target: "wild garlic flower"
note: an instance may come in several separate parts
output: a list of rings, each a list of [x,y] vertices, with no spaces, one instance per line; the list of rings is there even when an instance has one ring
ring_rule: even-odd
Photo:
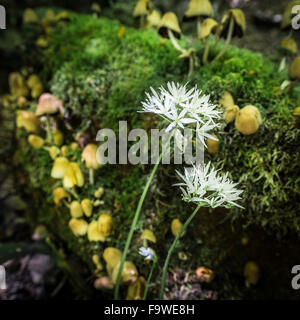
[[[238,184],[230,181],[228,174],[222,175],[218,174],[218,170],[210,167],[210,161],[206,166],[204,165],[193,166],[192,168],[185,168],[184,175],[176,171],[179,176],[183,181],[182,183],[174,184],[180,187],[184,201],[198,203],[202,202],[204,206],[208,206],[213,208],[220,207],[224,207],[228,208],[235,206],[242,208],[244,208],[234,202],[241,199],[240,195],[243,191],[236,188]]]
[[[154,251],[150,248],[141,247],[139,250],[139,254],[145,257],[145,260],[152,260],[154,255]]]
[[[189,90],[186,89],[187,83],[183,86],[177,83],[171,82],[166,83],[168,88],[160,87],[157,93],[151,86],[151,93],[146,93],[146,100],[142,103],[143,109],[139,112],[150,112],[158,115],[170,123],[165,130],[168,132],[174,129],[185,129],[186,125],[191,125],[205,146],[204,139],[208,137],[214,139],[208,132],[220,126],[215,121],[220,119],[220,113],[222,112],[216,110],[216,105],[211,104],[209,100],[209,95],[202,95],[202,92],[195,87]]]

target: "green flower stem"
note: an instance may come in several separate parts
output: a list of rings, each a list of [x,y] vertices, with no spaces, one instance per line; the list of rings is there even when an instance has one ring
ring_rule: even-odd
[[[199,210],[202,205],[200,202],[194,211],[187,220],[182,227],[175,238],[168,252],[168,254],[164,264],[162,277],[160,290],[159,299],[163,300],[163,297],[165,286],[167,271],[169,262],[172,254],[174,250],[175,249],[180,237],[186,229],[192,220]]]
[[[153,260],[153,262],[151,268],[147,281],[144,294],[143,296],[143,300],[147,300],[146,299],[149,287],[153,272],[155,268],[157,261],[157,257],[154,253]]]
[[[158,160],[153,169],[149,177],[145,186],[137,207],[130,229],[123,252],[121,260],[115,287],[114,294],[114,299],[117,300],[119,296],[119,288],[123,266],[128,253],[130,244],[133,236],[134,231],[138,221],[139,216],[144,200],[146,196],[151,183],[156,172],[159,164],[162,159],[164,152],[162,151],[159,156]],[[173,135],[173,134],[171,134],[167,142],[166,146],[165,151],[170,144],[170,142]]]
[[[209,49],[209,40],[207,36],[205,42],[205,47],[203,55],[203,63],[204,65],[208,63]]]
[[[231,18],[229,28],[226,41],[224,46],[220,53],[216,56],[215,60],[217,60],[223,56],[223,55],[226,51],[231,41],[233,33],[234,27],[234,20],[232,16]]]

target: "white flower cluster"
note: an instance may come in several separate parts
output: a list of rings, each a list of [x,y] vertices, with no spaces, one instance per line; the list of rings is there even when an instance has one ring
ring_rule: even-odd
[[[244,191],[236,189],[237,183],[232,183],[228,177],[228,173],[222,176],[217,174],[218,170],[214,170],[213,166],[210,170],[210,161],[206,166],[202,165],[194,166],[191,168],[185,168],[184,176],[177,171],[177,173],[183,181],[183,183],[174,184],[180,186],[183,196],[183,200],[190,202],[203,203],[203,206],[208,206],[214,208],[222,206],[228,208],[232,206],[242,207],[234,202],[241,199],[240,194]]]
[[[145,257],[145,260],[152,260],[154,255],[154,251],[150,248],[141,247],[139,250],[139,254]]]
[[[209,101],[209,95],[203,95],[197,88],[197,86],[187,91],[186,85],[182,86],[180,84],[172,82],[167,82],[167,89],[160,87],[158,93],[151,87],[150,89],[152,94],[146,93],[147,99],[142,104],[144,109],[139,112],[149,112],[157,114],[170,123],[166,129],[167,133],[173,129],[184,129],[186,125],[192,124],[201,142],[205,145],[204,138],[210,138],[216,140],[213,136],[207,133],[220,125],[214,121],[220,118],[220,112],[216,110],[216,105],[212,105]]]

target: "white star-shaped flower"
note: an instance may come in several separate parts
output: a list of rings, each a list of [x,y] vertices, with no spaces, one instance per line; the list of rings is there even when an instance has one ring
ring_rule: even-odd
[[[145,257],[145,260],[152,260],[154,255],[154,251],[150,248],[140,247],[139,252],[139,254]]]

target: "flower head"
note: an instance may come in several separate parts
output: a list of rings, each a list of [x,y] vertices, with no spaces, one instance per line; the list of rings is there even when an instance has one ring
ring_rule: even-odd
[[[141,247],[139,250],[139,254],[145,257],[146,260],[152,260],[154,255],[154,251],[150,248]]]
[[[165,130],[168,132],[174,129],[179,129],[183,130],[187,126],[191,125],[195,130],[202,143],[205,145],[204,138],[211,137],[207,132],[216,128],[220,125],[214,122],[220,118],[220,112],[216,110],[216,106],[210,103],[208,95],[202,95],[202,92],[195,87],[189,90],[186,88],[187,84],[183,86],[177,83],[170,82],[166,84],[168,88],[160,87],[157,93],[153,88],[150,88],[151,93],[146,93],[146,100],[142,104],[143,108],[141,112],[150,112],[158,115],[170,123]]]
[[[218,171],[213,168],[210,169],[210,162],[206,166],[202,165],[194,166],[191,168],[185,168],[184,176],[176,170],[177,173],[184,182],[176,184],[181,189],[184,201],[190,202],[203,203],[203,206],[208,206],[214,208],[222,206],[228,208],[232,206],[243,208],[234,201],[241,199],[240,195],[243,191],[236,188],[237,184],[230,181],[228,177],[228,172],[224,175],[218,175]]]

